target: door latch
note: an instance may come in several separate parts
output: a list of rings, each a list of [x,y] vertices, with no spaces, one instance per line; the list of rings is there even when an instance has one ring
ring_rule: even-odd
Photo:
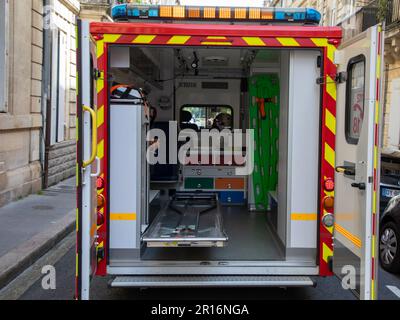
[[[365,190],[366,188],[366,184],[364,183],[352,183],[351,186],[355,188],[358,188],[360,190]]]
[[[355,176],[355,168],[352,166],[337,166],[335,169],[336,172],[345,174],[346,175],[351,176]]]

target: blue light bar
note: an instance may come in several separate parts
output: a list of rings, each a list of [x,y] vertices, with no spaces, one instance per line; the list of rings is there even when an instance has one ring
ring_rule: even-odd
[[[169,6],[141,5],[130,3],[127,4],[120,4],[112,6],[111,15],[115,21],[134,19],[169,20],[177,19],[182,20],[218,21],[268,23],[286,23],[309,24],[318,25],[321,19],[321,14],[316,10],[312,8],[243,8],[246,12],[240,11],[237,14],[235,8],[231,8],[230,14],[228,10],[228,19],[226,16],[227,12],[227,8],[192,6]],[[210,9],[212,10],[213,14],[210,14]]]

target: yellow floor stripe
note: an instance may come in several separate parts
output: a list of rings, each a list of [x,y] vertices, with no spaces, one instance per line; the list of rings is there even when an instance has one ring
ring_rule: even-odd
[[[135,221],[136,219],[136,214],[134,213],[111,213],[110,218],[111,220],[116,221]]]
[[[148,44],[152,42],[155,38],[157,36],[153,35],[138,35],[132,42],[132,43],[137,44]]]
[[[291,216],[291,220],[302,221],[313,221],[317,220],[317,214],[315,213],[292,213]]]
[[[293,38],[285,38],[277,37],[276,39],[284,46],[299,46],[299,43]]]
[[[192,36],[173,36],[168,42],[168,44],[172,44],[172,45],[176,44],[181,45],[186,43],[191,37]]]
[[[261,38],[257,37],[243,37],[243,40],[250,46],[265,46],[265,44],[263,40]]]
[[[323,245],[323,259],[327,264],[328,262],[328,258],[329,256],[333,256],[333,252],[324,242]]]
[[[326,116],[325,123],[327,128],[335,135],[336,133],[336,119],[331,112],[327,109],[326,110]]]
[[[326,142],[325,145],[325,158],[328,163],[334,168],[335,166],[335,152]]]
[[[337,231],[351,242],[356,246],[359,248],[361,248],[361,244],[362,244],[361,240],[357,237],[341,226],[335,223],[335,230]]]

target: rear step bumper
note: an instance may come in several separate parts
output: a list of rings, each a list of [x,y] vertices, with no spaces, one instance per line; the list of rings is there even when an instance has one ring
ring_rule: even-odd
[[[316,284],[310,277],[304,276],[119,276],[110,282],[110,287],[115,288],[155,288],[178,287],[306,287],[315,286]]]

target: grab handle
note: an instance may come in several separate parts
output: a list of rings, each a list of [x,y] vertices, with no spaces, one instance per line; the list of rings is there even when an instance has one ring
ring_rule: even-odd
[[[97,116],[95,110],[87,106],[83,106],[83,110],[90,113],[92,121],[92,149],[91,156],[89,160],[83,162],[83,168],[85,168],[92,164],[95,160],[97,155]]]

